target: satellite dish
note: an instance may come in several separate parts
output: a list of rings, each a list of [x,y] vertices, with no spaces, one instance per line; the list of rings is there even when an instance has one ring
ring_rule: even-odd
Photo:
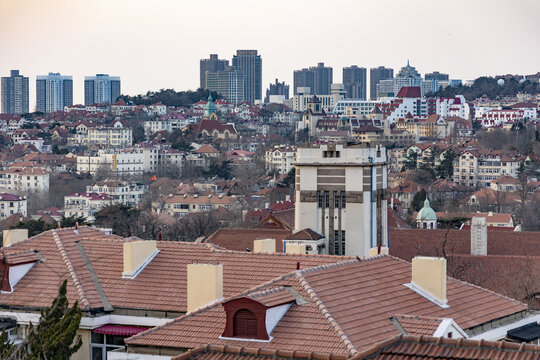
[[[503,79],[499,79],[497,82],[497,83],[499,86],[503,86],[505,84],[505,80]]]

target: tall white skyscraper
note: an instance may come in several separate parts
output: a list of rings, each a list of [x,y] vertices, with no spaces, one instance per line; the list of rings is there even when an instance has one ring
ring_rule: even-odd
[[[73,105],[73,82],[71,76],[64,76],[57,73],[50,73],[47,75],[41,75],[36,78],[36,111],[46,112],[63,111],[65,106]]]
[[[85,105],[89,105],[99,103],[114,103],[121,93],[121,88],[120,77],[109,76],[108,74],[98,74],[95,76],[86,76],[84,85],[85,97]]]

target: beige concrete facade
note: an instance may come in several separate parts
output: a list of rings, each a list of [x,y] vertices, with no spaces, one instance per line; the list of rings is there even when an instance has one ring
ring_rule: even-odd
[[[381,146],[370,148],[360,144],[346,146],[333,144],[299,149],[296,167],[296,184],[295,231],[309,228],[325,236],[328,241],[328,254],[368,256],[369,249],[378,245],[387,246],[388,242],[387,223],[387,160],[385,148]]]
[[[28,229],[13,229],[11,230],[3,230],[3,246],[6,247],[25,240],[28,239]]]
[[[276,251],[276,240],[274,239],[262,239],[258,240],[254,240],[254,247],[253,251],[255,252],[262,253],[275,253]]]
[[[123,277],[132,277],[136,275],[136,274],[146,262],[150,260],[157,253],[156,241],[146,240],[140,240],[142,241],[127,242],[123,243],[123,260],[124,264]]]

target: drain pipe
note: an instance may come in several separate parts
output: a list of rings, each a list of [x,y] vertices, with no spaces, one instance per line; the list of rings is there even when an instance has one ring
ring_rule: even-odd
[[[370,174],[371,178],[370,185],[370,244],[371,244],[370,248],[374,248],[373,237],[373,157],[369,156],[371,157],[368,157],[370,164]]]

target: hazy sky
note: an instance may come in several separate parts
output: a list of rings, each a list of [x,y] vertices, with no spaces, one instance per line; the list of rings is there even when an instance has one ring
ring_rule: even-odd
[[[83,103],[83,76],[99,73],[121,76],[123,92],[131,95],[162,88],[195,89],[199,84],[199,60],[213,53],[230,60],[237,49],[257,49],[263,58],[263,96],[268,83],[277,78],[291,84],[293,70],[323,62],[334,68],[334,82],[341,81],[341,67],[355,64],[366,68],[382,65],[398,70],[409,59],[421,74],[436,70],[449,73],[451,78],[472,79],[479,76],[507,73],[535,73],[540,70],[540,0],[461,0],[443,1],[437,0],[353,1],[285,0],[213,1],[155,0],[0,0],[0,75],[7,76],[10,69],[20,69],[21,73],[30,77],[30,107],[35,107],[35,76],[55,72],[74,76],[74,102]]]

